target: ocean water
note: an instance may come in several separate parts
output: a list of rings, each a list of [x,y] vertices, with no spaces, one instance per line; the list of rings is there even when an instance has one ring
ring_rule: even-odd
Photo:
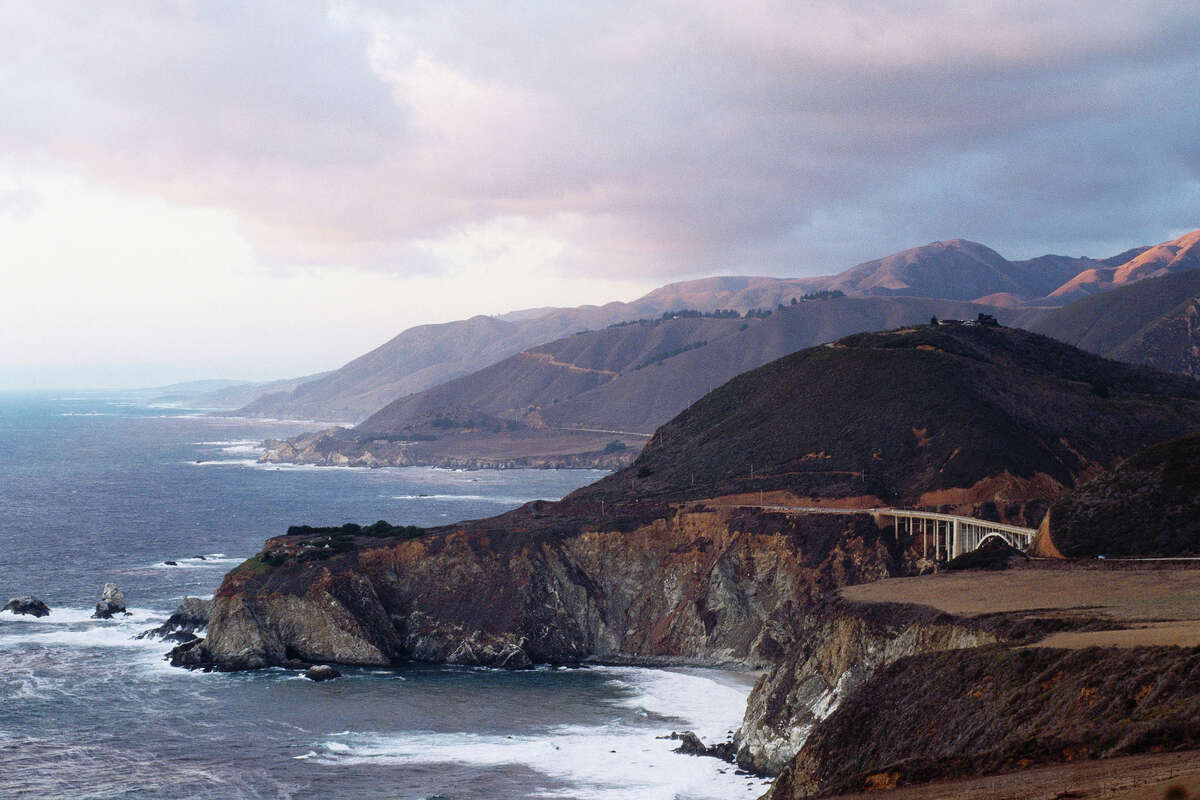
[[[163,659],[170,645],[133,636],[165,619],[185,595],[211,596],[225,572],[291,524],[390,523],[428,525],[488,516],[536,498],[556,499],[604,473],[536,470],[460,472],[420,468],[366,470],[257,465],[260,440],[312,429],[311,423],[216,418],[183,409],[146,407],[101,394],[0,395],[0,601],[32,593],[50,604],[52,614],[39,620],[0,612],[0,798],[568,798],[757,798],[766,785],[716,760],[672,754],[672,742],[655,738],[672,730],[694,729],[707,741],[719,741],[739,724],[752,677],[715,671],[601,667],[510,672],[409,664],[390,669],[347,669],[345,679],[317,684],[281,669],[231,674],[194,673],[172,668]],[[105,581],[119,583],[133,615],[104,622],[89,617]]]

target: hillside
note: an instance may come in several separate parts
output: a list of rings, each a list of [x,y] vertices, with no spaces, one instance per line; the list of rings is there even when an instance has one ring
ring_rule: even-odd
[[[1146,279],[1200,268],[1200,230],[1196,230],[1176,239],[1146,249],[1120,264],[1110,264],[1084,270],[1048,295],[1047,301],[1063,304],[1101,292]]]
[[[872,497],[878,502],[908,506],[961,505],[1049,500],[1145,446],[1200,428],[1200,384],[1191,379],[1105,360],[1048,338],[1011,328],[925,326],[881,333],[858,335],[796,353],[730,380],[659,429],[632,466],[576,493],[579,499],[707,497],[753,491],[785,490],[799,496]],[[1025,512],[1035,525],[1041,513]]]
[[[835,275],[789,279],[747,276],[727,276],[672,283],[631,302],[572,308],[540,308],[408,329],[379,347],[321,378],[303,382],[293,390],[271,392],[242,407],[238,414],[359,422],[391,401],[479,370],[524,350],[585,330],[597,330],[613,323],[660,316],[664,312],[690,308],[704,311],[770,309],[813,292],[838,290],[852,296],[906,296],[961,300],[984,299],[1003,308],[1046,294],[1086,270],[1116,268],[1134,258],[1156,263],[1150,252],[1166,253],[1171,243],[1147,250],[1140,248],[1103,260],[1052,255],[1011,262],[986,246],[957,238],[914,248],[855,266]],[[842,324],[835,335],[855,328]],[[1063,305],[1056,298],[1049,305]]]
[[[1150,447],[1077,489],[1053,505],[1050,516],[1049,534],[1054,550],[1068,557],[1155,557],[1200,556],[1200,432]]]
[[[1111,291],[1081,299],[1063,308],[1024,323],[1030,329],[1110,358],[1200,377],[1200,270],[1189,271],[1143,280]]]
[[[332,463],[330,459],[345,456],[353,463],[406,463],[462,464],[467,457],[513,460],[590,454],[606,467],[618,462],[602,449],[615,439],[572,431],[606,431],[647,435],[712,388],[736,375],[804,347],[852,333],[926,322],[931,316],[970,317],[993,309],[952,301],[897,297],[861,298],[840,297],[789,304],[765,318],[689,317],[644,321],[571,336],[522,352],[477,372],[392,402],[348,433],[333,432],[324,438],[296,437],[291,448],[275,447],[267,460],[299,460],[309,463]],[[619,439],[633,455],[645,439]]]
[[[822,288],[841,290],[849,294],[878,295],[903,295],[968,300],[999,294],[1009,294],[1021,297],[1038,297],[1081,271],[1099,264],[1091,259],[1049,255],[1023,262],[1010,262],[994,250],[981,244],[961,239],[952,239],[911,249],[853,267],[823,284]]]

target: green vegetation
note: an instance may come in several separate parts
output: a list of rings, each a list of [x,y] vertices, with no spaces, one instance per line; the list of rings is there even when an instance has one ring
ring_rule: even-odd
[[[675,349],[654,354],[634,367],[633,370],[639,370],[652,365],[658,364],[670,358],[692,350],[707,346],[708,340],[700,340],[702,341],[693,342]]]
[[[621,452],[627,449],[626,443],[615,440],[608,443],[605,447],[602,452],[606,454]]]
[[[258,556],[253,556],[247,559],[230,572],[237,573],[264,574],[270,571],[274,567],[283,562],[275,562],[272,554],[265,553]]]
[[[339,527],[316,527],[304,525],[288,527],[287,536],[323,537],[331,540],[359,536],[378,538],[416,539],[425,533],[425,528],[410,525],[394,526],[382,519],[369,526],[363,526],[353,523],[346,523]]]
[[[387,433],[382,432],[378,433],[372,433],[364,436],[358,440],[361,443],[366,443],[378,441],[382,441],[390,443],[403,442],[423,442],[436,441],[438,437],[434,435],[414,432]]]
[[[835,299],[845,297],[844,291],[836,290],[821,290],[805,294],[791,299],[791,305],[798,305],[799,302],[821,300]]]
[[[679,319],[734,319],[758,317],[763,318],[770,316],[772,310],[756,309],[748,311],[743,315],[732,309],[719,309],[711,311],[702,311],[694,309],[682,309],[664,312],[659,318],[649,319],[645,318],[608,324],[607,328],[611,329],[637,325],[645,325],[653,327],[668,321]]]
[[[493,433],[499,433],[503,431],[515,431],[521,429],[521,423],[514,420],[503,420],[493,417],[468,415],[461,418],[447,413],[443,413],[431,420],[429,424],[436,428],[443,429],[472,430],[483,430]]]

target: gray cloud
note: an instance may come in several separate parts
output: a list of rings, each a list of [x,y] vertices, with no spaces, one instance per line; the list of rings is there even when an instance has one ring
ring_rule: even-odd
[[[569,268],[601,274],[672,276],[721,270],[793,273],[826,271],[936,238],[973,237],[1015,257],[1051,250],[1100,255],[1200,225],[1200,111],[1193,95],[1200,72],[1200,9],[1167,2],[991,3],[793,3],[498,4],[481,2],[382,4],[145,2],[98,4],[6,4],[0,42],[0,139],[11,160],[41,159],[138,191],[231,208],[260,252],[280,264],[325,263],[406,271],[431,269],[418,243],[500,217],[521,217],[571,243]]]

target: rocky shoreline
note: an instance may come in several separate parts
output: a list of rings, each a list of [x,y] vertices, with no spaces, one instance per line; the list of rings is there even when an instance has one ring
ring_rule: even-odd
[[[1200,703],[1165,690],[1118,695],[1100,686],[1096,704],[1087,700],[1098,664],[1125,665],[1120,653],[1096,652],[1085,658],[1016,655],[1047,632],[1091,624],[1077,615],[1035,623],[1019,614],[962,618],[921,606],[851,603],[835,598],[837,587],[916,573],[918,558],[869,516],[800,515],[727,508],[614,509],[609,525],[566,528],[553,503],[536,503],[479,527],[407,532],[402,540],[341,542],[302,532],[269,540],[261,553],[230,573],[215,596],[208,634],[175,647],[171,662],[190,669],[233,670],[278,666],[301,669],[320,664],[392,665],[409,661],[520,669],[539,664],[579,665],[702,666],[760,670],[741,725],[724,752],[749,774],[784,776],[770,796],[779,800],[835,790],[843,791],[976,774],[964,766],[976,756],[971,737],[951,737],[937,758],[912,769],[845,749],[862,739],[863,715],[885,696],[880,682],[943,686],[940,704],[981,688],[975,711],[1000,748],[985,761],[994,769],[1171,747],[1200,746],[1181,732],[1200,719]],[[1004,739],[1004,721],[1015,696],[1055,705],[1064,717],[1043,735],[1035,725],[1029,739]],[[1106,710],[1117,743],[1097,751],[1088,715],[1096,708],[1112,709],[1126,696],[1138,696],[1135,720],[1127,725]],[[1200,654],[1161,647],[1153,666],[1177,682],[1200,679]],[[989,663],[1008,664],[1010,689],[993,692],[984,667]],[[925,705],[894,710],[897,729],[919,724]],[[844,761],[865,767],[830,773],[824,765]],[[959,683],[954,674],[983,670],[971,685]],[[1021,754],[1031,745],[1041,749],[1037,759]]]
[[[262,443],[265,452],[258,459],[258,463],[283,463],[322,466],[365,467],[370,468],[420,466],[461,470],[504,469],[619,469],[634,461],[643,440],[626,436],[615,439],[586,432],[581,436],[565,433],[544,437],[529,435],[522,436],[524,443],[513,444],[510,437],[500,442],[489,441],[483,435],[469,439],[461,437],[446,441],[372,439],[363,441],[350,438],[344,428],[333,428],[284,440],[270,438]]]

